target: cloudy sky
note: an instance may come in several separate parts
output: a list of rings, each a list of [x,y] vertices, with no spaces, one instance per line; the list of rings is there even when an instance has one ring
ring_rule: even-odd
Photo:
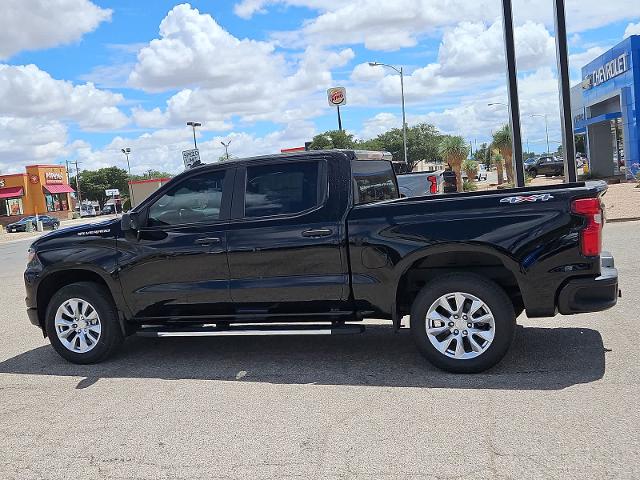
[[[408,123],[431,122],[444,132],[464,135],[471,143],[486,141],[494,129],[507,120],[506,108],[486,106],[491,102],[506,102],[500,0],[212,0],[181,3],[167,1],[91,0],[3,0],[0,21],[0,173],[20,172],[29,163],[55,163],[78,159],[83,169],[125,164],[120,148],[131,147],[132,168],[137,174],[151,168],[176,172],[182,169],[181,151],[192,146],[191,130],[184,123],[192,119],[204,123],[198,135],[203,161],[215,161],[224,151],[219,141],[231,141],[230,152],[239,156],[277,152],[282,148],[301,146],[317,132],[337,128],[335,111],[326,104],[326,88],[345,85],[349,104],[343,110],[343,126],[359,138],[368,138],[400,124],[400,81],[392,70],[367,65],[369,60],[404,66]],[[544,150],[544,120],[529,115],[548,113],[553,146],[560,142],[552,1],[514,0],[523,136],[532,150]],[[637,0],[567,0],[572,81],[580,81],[580,67],[630,34],[640,34],[640,8]]]

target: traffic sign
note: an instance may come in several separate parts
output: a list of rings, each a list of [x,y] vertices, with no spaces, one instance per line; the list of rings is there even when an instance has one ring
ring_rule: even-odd
[[[199,149],[192,149],[190,150],[186,150],[182,152],[184,164],[186,169],[189,169],[200,164]]]
[[[119,189],[106,189],[105,192],[106,196],[113,197],[119,196],[120,194]]]

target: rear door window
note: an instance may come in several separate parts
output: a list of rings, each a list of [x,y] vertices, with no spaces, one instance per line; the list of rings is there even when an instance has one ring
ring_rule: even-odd
[[[354,204],[361,204],[394,199],[399,198],[399,193],[395,174],[391,162],[383,161],[352,160],[352,172],[354,184]]]
[[[308,161],[300,162],[288,161],[281,163],[264,165],[248,166],[246,170],[246,183],[244,203],[245,207],[244,217],[252,218],[279,215],[288,215],[300,213],[314,208],[320,204],[321,191],[319,183],[319,171],[320,161]]]

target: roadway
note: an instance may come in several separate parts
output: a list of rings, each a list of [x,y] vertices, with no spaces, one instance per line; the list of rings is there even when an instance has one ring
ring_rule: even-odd
[[[606,225],[605,244],[615,254],[624,295],[616,308],[603,313],[531,320],[522,315],[516,341],[505,361],[487,373],[473,376],[447,374],[434,369],[414,350],[408,330],[395,334],[388,327],[372,321],[362,336],[318,338],[128,339],[121,353],[109,362],[90,366],[71,365],[58,357],[25,315],[21,274],[29,241],[0,244],[0,332],[0,479],[61,479],[65,478],[142,479],[286,478],[319,479],[442,478],[457,479],[640,478],[640,449],[638,309],[640,278],[636,245],[640,244],[640,222]]]

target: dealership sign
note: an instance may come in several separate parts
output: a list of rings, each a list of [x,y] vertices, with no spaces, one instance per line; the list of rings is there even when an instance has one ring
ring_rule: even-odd
[[[63,176],[61,173],[53,172],[46,172],[45,175],[45,180],[47,184],[63,184]]]
[[[626,72],[629,68],[628,53],[625,52],[613,60],[596,69],[585,77],[582,83],[582,88],[587,90],[602,84],[613,78]]]
[[[346,98],[346,89],[343,87],[334,87],[327,90],[328,102],[330,106],[336,106],[336,107],[344,105],[347,103]]]

